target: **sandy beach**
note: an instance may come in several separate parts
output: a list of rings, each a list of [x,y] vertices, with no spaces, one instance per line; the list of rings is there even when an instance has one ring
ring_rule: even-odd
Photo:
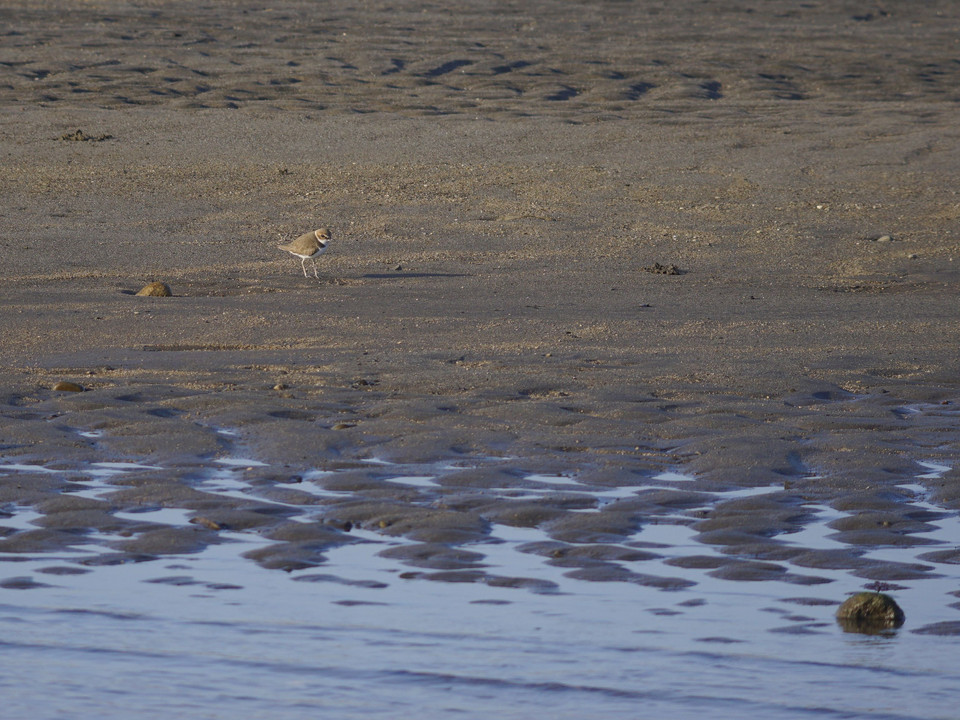
[[[349,543],[351,528],[383,531],[418,543],[395,557],[426,579],[493,582],[467,554],[498,525],[541,529],[552,542],[537,551],[585,579],[670,587],[671,578],[627,569],[614,547],[656,516],[691,511],[684,522],[727,559],[685,561],[730,579],[818,583],[817,568],[846,569],[861,582],[905,583],[956,567],[958,551],[916,542],[937,515],[919,513],[899,485],[918,474],[918,460],[949,468],[924,482],[928,500],[947,515],[959,508],[960,282],[957,8],[951,2],[903,3],[474,3],[456,8],[416,3],[13,2],[0,8],[0,275],[3,279],[0,313],[0,457],[22,470],[0,475],[0,506],[34,508],[37,528],[3,530],[0,553],[34,554],[71,548],[87,532],[125,531],[113,558],[159,558],[216,544],[220,530],[256,530],[277,542],[250,557],[265,567],[292,570],[321,566],[327,549]],[[593,493],[638,486],[666,470],[691,476],[682,486],[605,503],[561,493],[520,503],[501,489],[530,490],[533,474],[572,477]],[[197,467],[233,456],[253,459],[250,499],[225,499],[196,486]],[[812,501],[847,513],[832,529],[848,549],[826,553],[781,542],[810,522]],[[100,499],[73,497],[83,468],[104,461],[144,463]],[[333,231],[316,280],[276,246],[320,226]],[[383,484],[384,470],[370,459],[437,475],[441,490],[425,495]],[[115,516],[146,505],[189,509],[194,520],[187,527],[142,526]],[[917,544],[914,563],[864,561],[865,549]],[[710,494],[775,485],[777,493],[720,501],[694,514]],[[318,513],[309,531],[273,501]],[[172,298],[134,295],[152,280],[169,284]],[[315,481],[338,497],[303,492],[316,470],[331,473]],[[59,381],[77,383],[84,392],[54,391]]]

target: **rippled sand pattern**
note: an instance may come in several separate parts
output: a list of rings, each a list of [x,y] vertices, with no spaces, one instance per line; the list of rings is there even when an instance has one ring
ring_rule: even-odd
[[[871,581],[894,583],[941,578],[960,558],[949,542],[956,532],[954,469],[945,464],[918,465],[915,457],[882,458],[883,442],[862,446],[859,469],[847,463],[831,469],[838,438],[851,446],[878,434],[895,437],[896,428],[948,428],[957,425],[955,405],[888,406],[886,431],[878,420],[865,429],[854,424],[842,435],[830,426],[796,441],[796,450],[782,449],[784,466],[745,473],[746,452],[732,455],[733,468],[722,468],[723,450],[737,441],[729,434],[713,446],[708,432],[672,444],[650,437],[643,452],[603,455],[570,449],[525,458],[419,448],[445,459],[400,462],[383,460],[382,455],[416,448],[415,431],[388,443],[376,429],[392,423],[375,408],[328,417],[322,405],[294,410],[286,403],[247,404],[240,398],[220,402],[201,393],[173,396],[160,386],[132,396],[109,390],[78,394],[66,405],[53,398],[30,410],[6,404],[0,417],[8,443],[0,464],[0,501],[4,502],[0,554],[7,559],[71,550],[82,567],[139,562],[203,550],[218,543],[259,538],[243,556],[267,568],[291,572],[323,567],[334,549],[358,543],[412,569],[400,577],[559,591],[558,576],[516,576],[487,562],[505,540],[576,580],[631,583],[666,590],[690,589],[709,577],[745,581],[771,580],[802,586]],[[863,413],[874,398],[827,400],[836,413]],[[293,453],[306,447],[326,447],[313,463],[294,460]],[[947,447],[924,449],[925,457],[950,457]],[[663,408],[660,421],[683,414],[676,408]],[[386,397],[384,407],[397,411],[403,405]],[[539,415],[550,416],[543,400]]]
[[[39,11],[30,3],[7,3],[0,13],[5,30],[0,36],[0,102],[102,107],[162,104],[185,108],[265,106],[316,112],[353,113],[396,112],[411,115],[469,114],[490,119],[542,115],[578,121],[637,116],[667,121],[677,113],[695,111],[709,117],[744,105],[777,115],[806,100],[852,102],[876,100],[905,103],[956,98],[960,63],[928,57],[927,50],[957,31],[953,24],[934,20],[950,4],[924,3],[889,11],[875,7],[865,10],[849,4],[737,3],[679,6],[672,3],[555,3],[548,10],[522,3],[469,3],[447,8],[416,3],[285,3],[275,6],[239,2],[227,16],[220,5],[149,3],[139,6],[99,2],[62,5],[52,26],[48,6]],[[896,12],[909,12],[916,22],[906,28]]]

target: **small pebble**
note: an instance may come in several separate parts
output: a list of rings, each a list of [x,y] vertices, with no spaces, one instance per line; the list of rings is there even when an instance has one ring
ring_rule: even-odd
[[[51,388],[56,391],[69,392],[83,392],[84,388],[80,385],[69,381],[59,381]]]
[[[875,239],[875,242],[890,242],[894,239],[889,235],[883,235]]]
[[[196,524],[211,530],[218,531],[222,529],[222,526],[218,523],[208,518],[201,516],[197,516],[190,519],[190,524]]]
[[[651,266],[641,268],[643,271],[656,274],[669,275],[679,275],[683,273],[676,265],[670,264],[665,265],[658,262]]]
[[[63,141],[96,142],[100,142],[111,139],[114,136],[107,134],[89,135],[83,132],[82,129],[77,129],[76,131],[62,135],[59,139]]]

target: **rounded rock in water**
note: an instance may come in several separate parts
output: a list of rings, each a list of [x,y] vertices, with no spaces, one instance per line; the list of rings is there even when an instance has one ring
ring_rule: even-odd
[[[872,633],[899,627],[904,623],[905,615],[897,603],[888,595],[877,592],[860,592],[851,596],[841,605],[836,614],[838,623],[848,632]]]

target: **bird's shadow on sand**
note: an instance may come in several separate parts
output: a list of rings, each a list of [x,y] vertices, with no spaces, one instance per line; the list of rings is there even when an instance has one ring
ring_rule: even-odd
[[[390,279],[413,278],[446,277],[450,278],[461,277],[470,277],[470,274],[458,273],[418,273],[412,272],[408,273],[402,272],[396,272],[394,273],[376,273],[366,274],[362,276],[365,279]]]

